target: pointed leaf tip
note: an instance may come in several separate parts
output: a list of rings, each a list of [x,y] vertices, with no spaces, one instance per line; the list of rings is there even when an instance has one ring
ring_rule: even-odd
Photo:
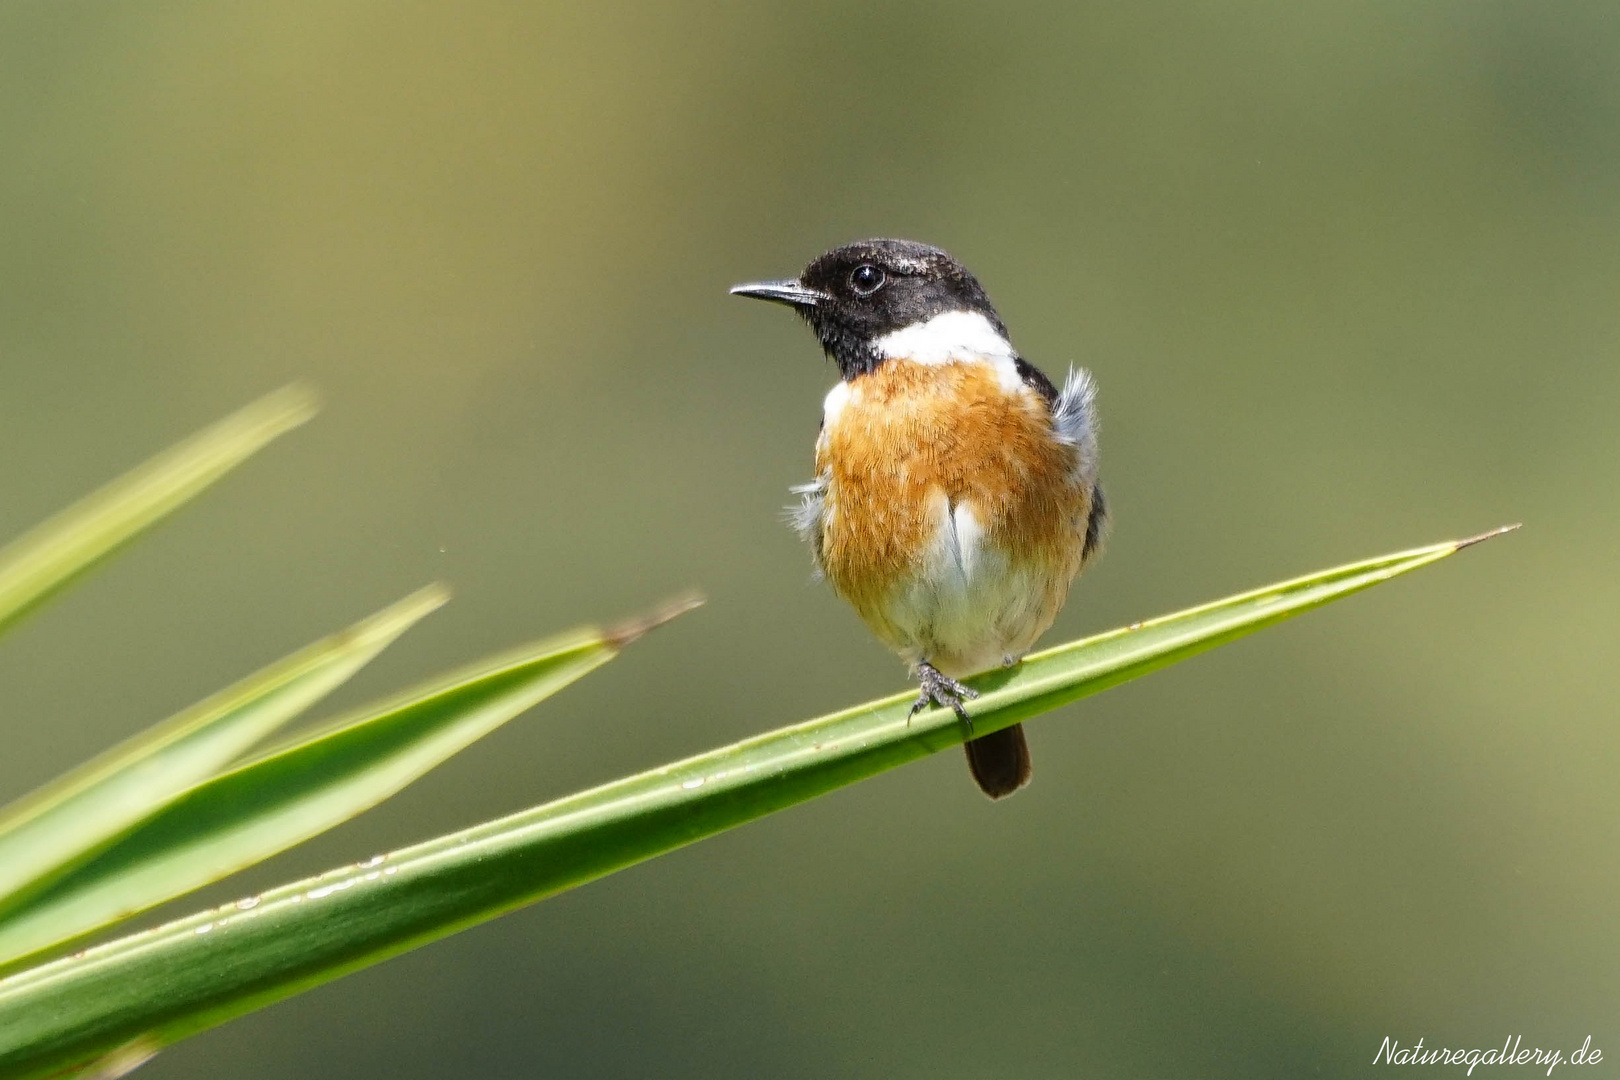
[[[1489,531],[1454,542],[1454,550],[1459,551],[1521,528],[1523,522],[1505,525]]]
[[[267,394],[245,408],[249,411],[278,418],[286,428],[295,427],[312,418],[321,408],[321,400],[318,391],[308,383],[293,382]]]
[[[443,582],[433,582],[402,599],[394,607],[413,612],[421,611],[422,616],[433,612],[453,598],[453,590]]]
[[[319,405],[313,388],[296,382],[268,394],[163,451],[21,535],[0,550],[0,629],[16,620],[161,519],[169,515],[276,438],[311,419]]]
[[[695,590],[674,597],[642,616],[629,619],[607,628],[603,633],[610,647],[620,649],[652,630],[691,610],[703,605],[707,598]]]
[[[445,584],[436,582],[417,590],[372,616],[332,636],[328,641],[330,647],[345,650],[357,647],[369,640],[380,648],[390,644],[418,622],[444,605],[453,595]]]

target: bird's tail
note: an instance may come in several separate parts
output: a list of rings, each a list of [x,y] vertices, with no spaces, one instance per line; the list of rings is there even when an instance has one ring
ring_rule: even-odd
[[[970,770],[974,779],[983,792],[992,799],[1000,799],[1013,793],[1028,783],[1031,777],[1031,759],[1021,723],[971,740],[964,744]]]

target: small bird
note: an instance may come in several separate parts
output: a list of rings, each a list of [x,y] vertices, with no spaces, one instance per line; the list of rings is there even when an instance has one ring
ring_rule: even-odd
[[[1009,795],[1029,782],[1031,762],[1021,724],[975,738],[963,702],[978,694],[956,680],[998,665],[1015,665],[1054,620],[1075,577],[1099,552],[1109,520],[1099,478],[1094,383],[1084,370],[1071,370],[1062,390],[1013,348],[1004,325],[978,280],[950,254],[929,245],[898,239],[871,239],[842,246],[814,259],[797,279],[739,284],[731,293],[789,305],[808,322],[842,379],[826,396],[815,451],[815,481],[792,489],[803,501],[790,511],[794,525],[813,550],[816,567],[878,637],[907,662],[921,687],[911,714],[931,705],[951,708],[968,727],[967,758],[975,782],[992,800]]]

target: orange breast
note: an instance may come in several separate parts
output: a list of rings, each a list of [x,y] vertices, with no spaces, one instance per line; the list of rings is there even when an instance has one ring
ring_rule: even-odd
[[[885,638],[884,597],[918,573],[939,528],[941,499],[949,508],[967,504],[986,535],[984,540],[1056,587],[1053,614],[1079,566],[1090,493],[1076,479],[1074,448],[1055,439],[1047,405],[1022,385],[1009,392],[990,363],[920,364],[896,358],[852,382],[846,403],[828,423],[817,446],[817,471],[828,478],[820,548],[820,565],[830,581]]]

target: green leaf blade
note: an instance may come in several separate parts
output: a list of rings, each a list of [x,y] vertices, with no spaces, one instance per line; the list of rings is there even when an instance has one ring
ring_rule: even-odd
[[[477,739],[618,655],[623,640],[598,631],[580,631],[489,660],[335,721],[218,776],[196,784],[120,837],[114,844],[30,898],[29,903],[0,914],[0,972],[42,950],[61,951],[86,934],[236,872],[322,832],[378,804]]]
[[[317,400],[309,389],[295,384],[271,394],[163,452],[21,536],[0,550],[0,633],[54,594],[277,438],[313,417]]]
[[[336,688],[447,598],[446,590],[436,586],[421,591],[351,627],[307,647],[137,735],[0,812],[0,923],[117,837],[221,769]]]
[[[537,807],[122,939],[0,981],[0,1080],[27,1080],[89,1060],[142,1035],[163,1044],[552,894],[961,742],[965,732],[950,712],[936,709],[907,719],[911,693],[903,693],[759,736]],[[1473,542],[1459,540],[1340,567],[1043,652],[1012,669],[971,680],[984,694],[972,707],[978,733],[994,730],[1444,558]]]

